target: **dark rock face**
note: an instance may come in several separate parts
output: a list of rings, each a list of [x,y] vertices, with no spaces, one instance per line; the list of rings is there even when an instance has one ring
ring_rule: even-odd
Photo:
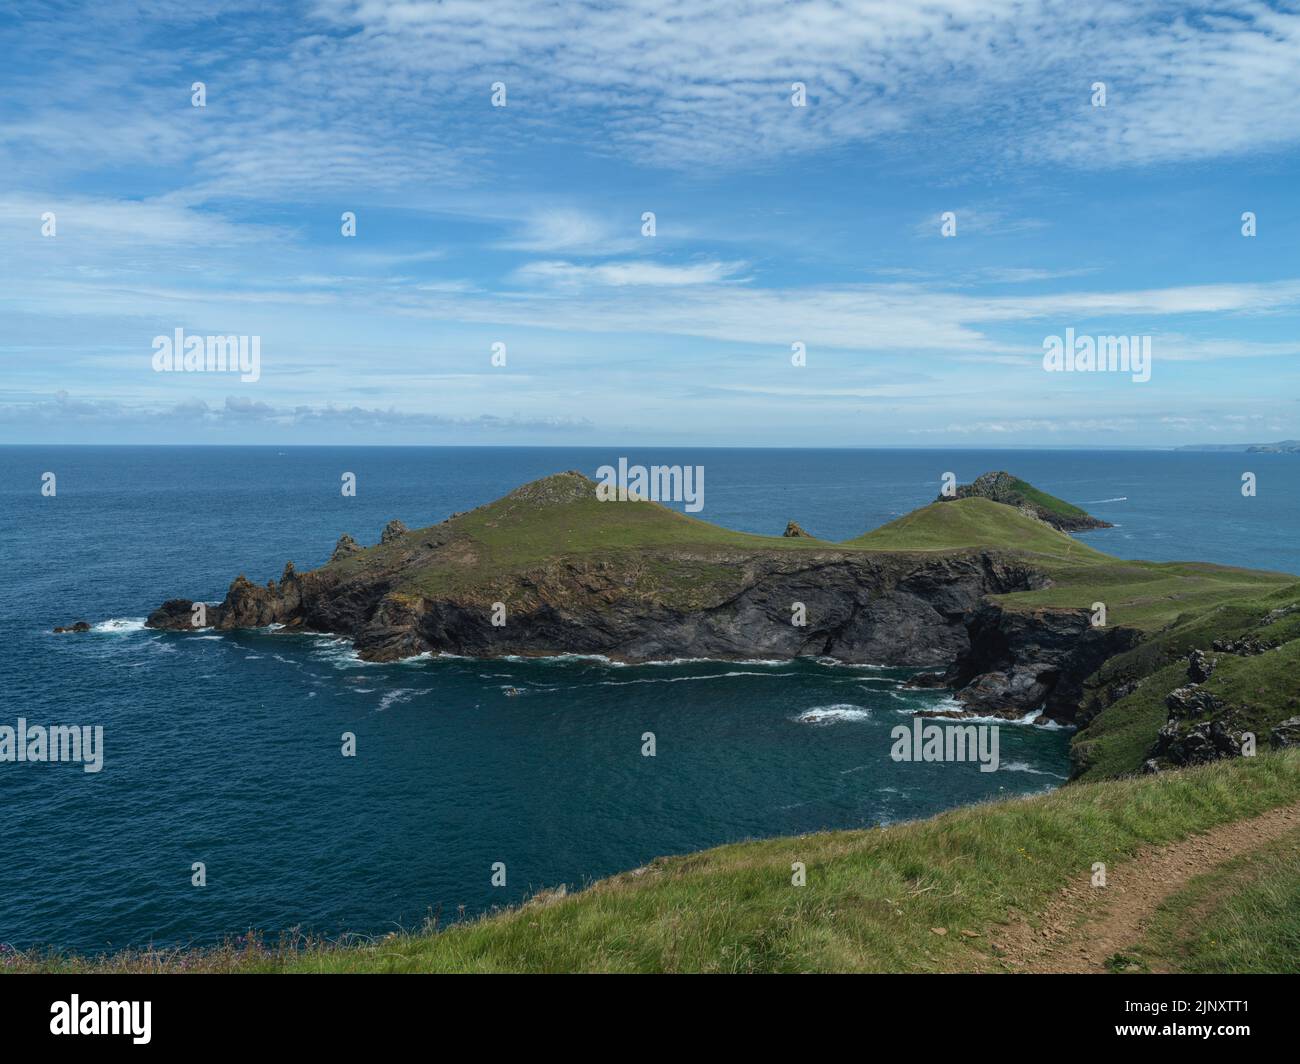
[[[53,633],[81,633],[91,631],[91,625],[86,620],[80,620],[68,626],[57,626],[53,628]]]
[[[1215,666],[1215,661],[1201,650],[1193,650],[1189,656],[1188,663],[1188,677],[1191,682],[1196,684],[1203,683],[1208,680]]]
[[[1276,647],[1277,643],[1261,640],[1252,636],[1245,636],[1238,639],[1225,639],[1215,640],[1212,644],[1212,650],[1242,656],[1250,656],[1262,654]]]
[[[944,672],[932,672],[930,673],[920,673],[914,676],[903,684],[904,687],[915,689],[941,689],[950,686]]]
[[[1188,684],[1178,687],[1167,695],[1165,701],[1168,716],[1148,754],[1148,764],[1183,766],[1205,763],[1223,758],[1241,756],[1248,737],[1233,707],[1202,685],[1211,678],[1216,662],[1201,650],[1193,650],[1188,657]]]
[[[841,552],[774,552],[663,559],[686,572],[691,565],[734,565],[736,581],[714,601],[689,608],[670,605],[640,591],[636,571],[601,560],[558,559],[538,569],[514,575],[511,593],[486,589],[439,595],[393,593],[411,559],[466,549],[452,532],[437,528],[399,538],[403,548],[352,574],[328,566],[300,575],[287,565],[279,583],[255,584],[242,575],[233,580],[222,604],[207,607],[207,624],[219,630],[280,624],[350,636],[363,659],[392,660],[432,650],[479,656],[599,653],[630,662],[688,656],[784,658],[825,655],[849,662],[944,667],[971,649],[966,617],[989,595],[1046,586],[1046,578],[1024,563],[993,552],[968,552],[929,558],[906,555],[852,555]],[[191,630],[191,599],[172,599],[148,617],[148,627],[179,631]],[[510,601],[508,624],[493,626],[491,603],[499,594]],[[804,625],[792,623],[795,603],[803,604]]]
[[[1059,676],[1057,669],[1052,665],[1017,665],[1006,671],[994,671],[978,675],[956,694],[956,698],[968,710],[983,714],[1017,717],[1044,706]]]
[[[785,538],[795,538],[799,537],[812,538],[805,530],[803,530],[795,521],[789,521],[783,535]]]
[[[1220,720],[1207,721],[1185,728],[1178,722],[1172,720],[1159,731],[1156,743],[1151,752],[1154,758],[1163,758],[1173,765],[1182,766],[1205,763],[1223,758],[1240,756],[1244,739],[1242,735],[1233,731],[1228,724]]]
[[[1218,698],[1208,691],[1196,685],[1188,685],[1176,689],[1166,696],[1166,705],[1170,720],[1186,719],[1214,714],[1222,710],[1223,704]]]
[[[1296,716],[1287,719],[1275,725],[1272,730],[1271,739],[1271,745],[1277,749],[1300,746],[1300,716]]]
[[[381,534],[381,544],[386,544],[407,534],[409,530],[405,524],[399,520],[394,519],[388,522]]]
[[[968,617],[969,650],[954,661],[947,674],[949,685],[959,689],[957,699],[991,713],[1001,707],[1007,714],[1023,715],[1033,708],[1042,708],[1051,719],[1073,723],[1083,696],[1083,682],[1109,658],[1135,645],[1141,636],[1134,630],[1116,627],[1094,627],[1089,610],[1048,608],[1009,611],[995,603],[983,603]]]
[[[353,554],[361,552],[364,548],[349,534],[345,533],[340,536],[329,561],[334,562]]]
[[[427,648],[478,656],[509,654],[599,653],[630,661],[692,656],[723,658],[829,656],[852,663],[944,666],[968,645],[963,616],[995,588],[1035,587],[1043,578],[1025,567],[978,554],[925,560],[777,552],[746,557],[737,589],[715,605],[686,611],[635,596],[627,574],[570,561],[528,578],[542,600],[527,614],[514,610],[506,627],[492,627],[488,609],[462,601],[427,599],[396,612],[388,608],[356,635],[362,657],[387,658],[406,636],[394,640],[394,626],[415,633]],[[803,603],[806,624],[792,624],[792,605]]]

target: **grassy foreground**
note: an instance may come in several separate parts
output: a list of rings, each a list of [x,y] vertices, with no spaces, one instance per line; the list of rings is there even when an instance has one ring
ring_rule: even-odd
[[[1072,786],[1033,798],[965,807],[930,819],[878,829],[747,842],[654,862],[565,897],[540,896],[524,906],[441,931],[389,936],[373,943],[268,949],[254,938],[213,951],[124,954],[104,959],[10,955],[8,970],[160,970],[349,972],[933,972],[1001,969],[989,935],[1007,921],[1035,917],[1066,882],[1085,880],[1094,861],[1115,865],[1139,850],[1300,800],[1300,752],[1282,752],[1147,777]],[[1268,866],[1278,887],[1262,886],[1262,898],[1237,892],[1258,920],[1278,910],[1277,891],[1294,890],[1294,854],[1289,865]],[[806,886],[793,886],[791,865],[806,866]]]
[[[1257,851],[1243,856],[1217,872],[1201,876],[1164,903],[1143,940],[1122,961],[1138,971],[1177,971],[1198,974],[1241,974],[1257,972],[1300,974],[1300,831],[1294,831]]]

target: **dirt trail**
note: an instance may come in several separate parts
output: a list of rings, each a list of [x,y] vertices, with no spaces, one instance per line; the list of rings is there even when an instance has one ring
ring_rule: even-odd
[[[1146,851],[1131,860],[1107,869],[1106,888],[1092,887],[1090,870],[1066,888],[1042,916],[1038,930],[1021,921],[993,935],[1008,970],[1029,973],[1097,973],[1105,971],[1105,960],[1139,942],[1148,920],[1160,903],[1196,877],[1229,860],[1268,843],[1300,825],[1300,803],[1271,810],[1252,819],[1233,822],[1165,846]]]

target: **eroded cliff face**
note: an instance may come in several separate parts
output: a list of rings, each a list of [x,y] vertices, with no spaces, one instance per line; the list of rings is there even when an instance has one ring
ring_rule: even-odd
[[[956,699],[969,710],[1006,714],[1018,710],[1022,715],[1041,707],[1048,717],[1066,723],[1076,723],[1076,714],[1084,695],[1084,684],[1107,659],[1132,647],[1142,637],[1138,631],[1122,627],[1095,627],[1089,610],[1056,608],[1008,609],[997,603],[983,602],[967,618],[968,646],[953,662],[944,677],[946,684],[957,689]]]
[[[972,633],[966,621],[989,595],[1047,586],[1046,577],[1024,563],[996,552],[972,551],[941,555],[808,552],[693,553],[688,557],[642,553],[625,568],[607,559],[559,558],[544,566],[506,575],[492,585],[429,595],[401,585],[402,558],[350,575],[330,566],[300,575],[287,565],[281,580],[262,586],[238,576],[221,604],[207,607],[207,624],[220,630],[278,625],[350,636],[366,660],[393,660],[429,651],[483,656],[597,653],[632,662],[680,657],[781,658],[824,655],[848,662],[908,666],[945,666],[970,654]],[[175,598],[148,618],[150,628],[193,630],[192,601]],[[652,574],[659,569],[674,573],[675,587],[658,587]]]

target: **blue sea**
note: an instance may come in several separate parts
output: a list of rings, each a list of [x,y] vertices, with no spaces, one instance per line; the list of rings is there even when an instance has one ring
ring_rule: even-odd
[[[130,946],[208,944],[245,931],[381,934],[437,914],[443,923],[521,900],[538,888],[582,884],[655,858],[746,838],[888,824],[970,802],[1040,792],[1065,781],[1069,732],[1023,724],[1001,728],[1000,768],[891,762],[889,730],[946,695],[900,689],[909,672],[823,662],[687,662],[623,667],[592,658],[534,661],[431,658],[381,665],[362,663],[340,639],[303,634],[160,634],[143,629],[143,617],[167,597],[219,600],[236,573],[264,583],[291,559],[301,571],[325,562],[342,531],[371,544],[392,517],[416,528],[496,498],[528,479],[628,460],[705,466],[705,519],[739,530],[778,535],[791,519],[821,538],[846,539],[932,500],[946,471],[962,480],[1004,468],[1115,523],[1086,541],[1122,557],[1211,561],[1300,573],[1300,457],[1154,452],[427,448],[0,447],[0,529],[5,579],[0,595],[0,651],[6,705],[0,723],[102,725],[105,763],[98,774],[70,764],[0,763],[0,943],[94,951]],[[51,635],[51,627],[84,618],[95,626],[87,635]],[[1258,475],[1257,497],[1241,496],[1241,473]],[[357,735],[357,757],[339,755],[344,731]],[[357,496],[341,496],[342,473],[356,473]],[[57,475],[57,496],[41,496],[43,473]],[[657,757],[641,756],[644,732],[656,734]],[[191,885],[193,863],[206,865],[206,887]],[[506,885],[491,885],[494,863],[506,865]]]

